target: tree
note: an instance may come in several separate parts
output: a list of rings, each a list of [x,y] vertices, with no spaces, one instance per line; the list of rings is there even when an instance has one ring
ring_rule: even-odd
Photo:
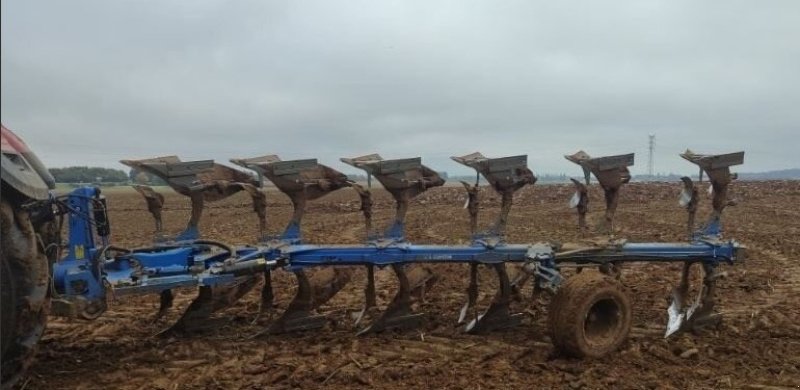
[[[53,168],[49,170],[56,182],[65,183],[104,183],[127,182],[129,179],[127,174],[121,170],[98,167],[74,166],[73,167],[57,168]]]

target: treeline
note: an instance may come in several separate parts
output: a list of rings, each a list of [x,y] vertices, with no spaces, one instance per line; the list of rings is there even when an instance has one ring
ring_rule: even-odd
[[[97,167],[75,166],[74,167],[56,168],[49,169],[56,182],[63,183],[110,183],[127,182],[129,178],[128,174],[121,170]]]
[[[132,169],[126,173],[124,170],[96,167],[74,166],[75,167],[56,168],[48,169],[57,183],[126,183],[131,182],[139,184],[158,185],[166,185],[166,182],[156,176],[152,175]]]

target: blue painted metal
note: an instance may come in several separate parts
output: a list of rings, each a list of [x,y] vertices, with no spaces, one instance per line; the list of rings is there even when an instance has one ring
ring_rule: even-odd
[[[105,291],[100,278],[101,267],[96,256],[98,249],[96,243],[107,241],[106,237],[96,237],[92,228],[94,205],[95,200],[99,199],[99,190],[91,187],[83,187],[74,190],[63,204],[69,217],[68,253],[66,257],[54,265],[53,271],[55,286],[58,292],[63,294],[96,298],[104,298]]]
[[[295,222],[290,222],[286,227],[279,239],[285,241],[292,243],[300,243],[302,239],[300,225]]]
[[[720,218],[717,216],[712,216],[709,221],[708,221],[695,233],[693,237],[695,240],[700,239],[703,237],[709,237],[720,236],[722,232]]]
[[[430,245],[414,245],[401,241],[386,245],[382,245],[376,242],[363,246],[331,246],[295,245],[279,249],[277,255],[293,268],[302,267],[341,265],[371,265],[384,266],[397,263],[480,263],[487,264],[507,262],[524,262],[529,260],[528,254],[531,246],[527,245],[502,245],[492,248],[482,245],[460,246]]]
[[[136,288],[140,288],[144,291],[159,291],[173,287],[187,287],[224,284],[233,281],[232,275],[211,272],[231,256],[227,252],[212,249],[208,245],[200,243],[188,243],[178,248],[163,250],[157,247],[118,256],[104,263],[104,280],[116,291],[124,288],[125,292],[135,293]],[[237,251],[236,256],[251,254],[254,250],[246,248],[241,251]],[[242,261],[237,257],[237,262]]]
[[[176,236],[175,241],[186,241],[197,240],[200,236],[199,230],[197,226],[187,226],[187,228]]]
[[[405,236],[404,232],[405,230],[405,226],[403,222],[398,221],[394,221],[386,230],[385,235],[388,238],[402,240]]]
[[[88,301],[104,301],[107,293],[106,286],[113,288],[115,295],[155,293],[175,287],[213,286],[235,282],[235,276],[233,271],[227,271],[223,264],[226,260],[236,259],[228,268],[235,264],[245,264],[253,269],[251,273],[261,272],[267,267],[273,267],[275,263],[268,263],[263,257],[273,252],[250,247],[237,248],[233,255],[202,242],[193,240],[173,242],[136,250],[132,252],[118,254],[111,259],[103,255],[103,249],[108,243],[108,237],[98,237],[93,229],[95,208],[99,206],[99,190],[89,187],[74,189],[63,201],[57,198],[50,201],[58,201],[67,214],[69,227],[68,254],[53,265],[53,273],[55,292],[63,297],[70,298],[80,297]],[[236,268],[235,272],[242,272],[242,266]]]
[[[711,264],[732,263],[736,260],[739,244],[734,241],[725,241],[710,239],[705,241],[699,240],[688,243],[626,243],[617,247],[611,247],[597,251],[588,251],[581,253],[573,253],[556,257],[556,263],[567,262],[573,262],[578,264],[599,263],[618,261],[680,262],[689,261],[699,261]]]
[[[311,267],[346,265],[371,265],[384,266],[400,263],[468,263],[492,264],[510,262],[527,264],[526,269],[533,273],[540,285],[557,286],[561,280],[558,266],[567,263],[580,264],[639,261],[651,262],[698,261],[713,265],[735,262],[739,245],[734,241],[723,241],[715,237],[700,239],[687,243],[626,243],[559,254],[546,244],[526,245],[504,243],[496,237],[478,235],[471,245],[414,245],[400,238],[373,241],[363,245],[306,245],[299,243],[299,229],[289,229],[278,239],[262,245],[236,248],[232,254],[201,241],[176,242],[119,254],[110,259],[100,255],[108,237],[97,237],[93,229],[93,211],[100,193],[89,187],[73,190],[62,203],[69,216],[69,254],[53,266],[54,283],[58,294],[69,296],[80,296],[91,301],[105,299],[107,285],[118,295],[155,293],[175,287],[214,286],[232,284],[238,275],[253,274],[280,267],[293,271]]]
[[[556,288],[561,281],[559,265],[567,263],[574,264],[600,264],[612,262],[674,262],[697,261],[716,266],[721,263],[733,263],[736,259],[739,246],[735,241],[718,241],[711,240],[688,243],[626,243],[597,250],[589,249],[582,253],[566,253],[561,255],[540,245],[536,246],[502,243],[492,247],[476,242],[468,246],[416,245],[401,241],[383,245],[373,243],[366,246],[333,246],[293,245],[278,249],[270,257],[281,259],[283,263],[288,265],[291,271],[311,267],[343,265],[372,265],[383,266],[399,263],[476,263],[487,264],[513,262],[533,264],[533,273],[541,286],[546,285]]]

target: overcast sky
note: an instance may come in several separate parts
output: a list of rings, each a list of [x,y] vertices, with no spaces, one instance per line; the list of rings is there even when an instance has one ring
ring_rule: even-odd
[[[479,151],[490,157],[527,153],[534,173],[582,173],[561,156],[582,149],[595,156],[636,152],[635,173],[646,173],[648,133],[656,134],[656,172],[695,172],[694,168],[676,155],[687,148],[710,154],[746,150],[744,172],[800,167],[800,1],[543,1],[221,1],[207,0],[163,1],[2,1],[2,123],[24,138],[48,166],[97,165],[123,169],[118,159],[176,154],[188,160],[279,154],[284,159],[319,157],[321,162],[351,173],[337,158],[378,152],[386,158],[419,157],[432,168],[453,173],[467,172],[447,157]]]

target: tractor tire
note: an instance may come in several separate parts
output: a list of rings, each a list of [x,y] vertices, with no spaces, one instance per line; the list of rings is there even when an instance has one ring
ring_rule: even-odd
[[[49,266],[47,258],[43,253],[27,212],[15,209],[5,198],[0,203],[0,277],[2,298],[0,308],[0,334],[1,350],[0,385],[3,389],[11,387],[25,371],[31,363],[39,340],[44,332],[49,308]]]
[[[585,271],[570,278],[561,286],[551,302],[548,312],[551,338],[557,352],[565,356],[581,358],[596,358],[604,356],[618,349],[627,338],[631,328],[632,315],[630,300],[619,280],[599,273]]]

